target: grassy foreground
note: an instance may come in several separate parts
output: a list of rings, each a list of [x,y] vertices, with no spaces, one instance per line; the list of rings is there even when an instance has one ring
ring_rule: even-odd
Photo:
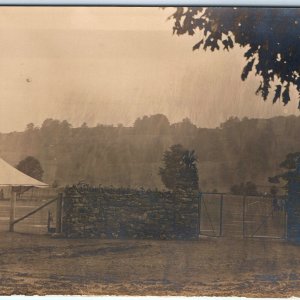
[[[300,247],[275,240],[233,239],[207,239],[194,242],[184,241],[152,241],[148,240],[138,241],[84,239],[80,240],[54,239],[47,236],[1,232],[0,237],[0,289],[2,295],[19,294],[36,294],[43,295],[47,294],[126,295],[206,295],[227,296],[231,295],[242,296],[279,296],[283,297],[294,296],[300,296]]]

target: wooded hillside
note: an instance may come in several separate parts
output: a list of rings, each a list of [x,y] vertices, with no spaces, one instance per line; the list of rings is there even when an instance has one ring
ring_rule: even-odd
[[[24,132],[16,132],[5,134],[0,134],[0,156],[15,166],[20,160],[29,155],[33,156],[39,159],[45,172],[44,181],[51,184],[55,181],[60,185],[76,183],[81,180],[94,185],[106,185],[152,188],[164,188],[158,173],[162,162],[163,152],[171,145],[180,143],[187,148],[195,150],[198,157],[198,166],[201,189],[207,191],[215,189],[222,191],[229,191],[231,185],[250,180],[259,185],[269,185],[267,178],[280,172],[278,165],[285,157],[286,153],[300,151],[300,117],[291,116],[266,119],[242,119],[232,118],[214,129],[198,128],[187,119],[179,123],[171,124],[164,115],[156,115],[137,119],[132,127],[99,125],[90,129],[85,123],[79,128],[73,128],[68,122],[49,119],[45,120],[40,129],[29,123]]]

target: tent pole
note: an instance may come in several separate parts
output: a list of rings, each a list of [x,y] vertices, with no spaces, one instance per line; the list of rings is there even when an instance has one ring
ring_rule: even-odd
[[[10,204],[10,218],[9,231],[12,232],[14,231],[14,222],[13,224],[15,217],[15,209],[17,194],[13,189],[13,187],[11,191]]]

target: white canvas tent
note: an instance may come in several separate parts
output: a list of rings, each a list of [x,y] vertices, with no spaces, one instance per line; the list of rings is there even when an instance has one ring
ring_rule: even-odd
[[[6,186],[11,187],[11,191],[10,212],[10,231],[14,230],[15,209],[16,199],[17,197],[13,187],[39,187],[41,188],[49,186],[47,184],[37,180],[21,172],[0,158],[0,186]]]
[[[46,187],[49,185],[33,178],[21,172],[0,158],[0,186],[10,186],[14,187],[18,186],[37,187]]]

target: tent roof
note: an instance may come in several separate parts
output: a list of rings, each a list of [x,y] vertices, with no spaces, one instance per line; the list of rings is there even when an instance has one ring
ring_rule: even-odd
[[[46,187],[49,185],[33,178],[21,172],[0,158],[0,186],[21,186],[42,187]]]

